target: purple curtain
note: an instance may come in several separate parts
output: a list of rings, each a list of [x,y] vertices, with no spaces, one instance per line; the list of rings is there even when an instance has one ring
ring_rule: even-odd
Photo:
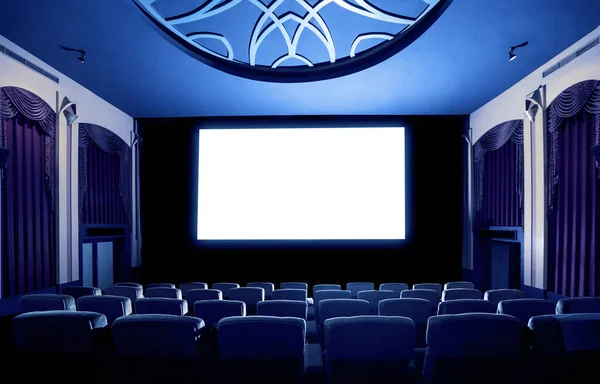
[[[523,120],[513,120],[498,125],[487,132],[474,144],[476,208],[476,223],[478,227],[497,226],[523,226],[523,186],[524,180],[523,169],[524,165],[523,150]]]
[[[586,81],[572,86],[560,95],[548,108],[548,155],[549,200],[548,215],[548,289],[563,296],[600,296],[600,281],[597,276],[600,260],[600,184],[597,166],[590,149],[600,141],[600,81]]]
[[[2,180],[2,227],[3,285],[4,295],[11,296],[51,287],[56,283],[55,268],[56,244],[55,237],[56,222],[54,213],[55,153],[55,112],[35,94],[19,88],[5,87],[0,89],[0,145],[11,151]]]
[[[82,224],[122,225],[130,223],[129,216],[131,204],[131,182],[130,148],[119,136],[104,128],[93,124],[79,123],[79,179],[80,209]]]

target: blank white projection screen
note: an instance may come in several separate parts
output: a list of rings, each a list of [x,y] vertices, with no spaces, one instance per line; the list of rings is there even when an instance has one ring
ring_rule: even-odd
[[[297,128],[275,129],[199,129],[198,217],[197,240],[405,240],[405,128],[387,128]]]

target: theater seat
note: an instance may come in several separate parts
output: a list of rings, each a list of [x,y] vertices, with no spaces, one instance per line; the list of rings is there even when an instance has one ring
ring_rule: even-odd
[[[600,313],[600,297],[577,297],[575,298],[567,298],[559,300],[556,306],[556,314],[564,314],[587,313]]]
[[[102,291],[98,288],[94,287],[84,287],[76,286],[78,287],[72,286],[74,287],[66,287],[62,290],[62,294],[66,295],[71,296],[77,301],[80,297],[87,296],[95,296],[102,295]]]
[[[425,337],[428,318],[431,316],[431,306],[428,300],[417,298],[394,298],[379,301],[379,310],[378,314],[382,316],[400,316],[410,318],[416,326],[416,335],[415,348],[421,348],[425,347]]]
[[[112,330],[115,354],[117,359],[118,374],[121,382],[148,383],[158,383],[202,380],[199,358],[199,346],[198,342],[204,323],[201,319],[194,317],[167,315],[134,314],[117,319],[112,326]]]
[[[303,282],[284,282],[280,283],[280,289],[302,289],[306,291],[308,291],[308,284]]]
[[[179,289],[181,290],[183,298],[187,298],[187,292],[193,289],[206,289],[208,288],[208,284],[203,282],[186,282],[188,283],[184,283],[180,284]]]
[[[404,290],[408,290],[409,288],[407,284],[403,283],[384,283],[379,285],[379,290],[389,290],[393,291],[397,293],[397,297],[400,297],[401,292]]]
[[[484,296],[484,300],[490,301],[497,306],[499,302],[503,300],[518,299],[525,298],[526,296],[525,292],[520,290],[514,289],[496,289],[494,290],[489,290],[485,292]]]
[[[269,282],[251,282],[246,285],[248,287],[258,287],[263,289],[264,291],[264,300],[271,300],[273,289],[274,291],[274,284]]]
[[[523,326],[517,319],[511,316],[498,314],[475,313],[471,314],[447,315],[431,316],[428,322],[427,337],[427,349],[423,371],[423,384],[462,383],[513,383],[520,375],[519,362],[525,352],[523,340]]]
[[[439,295],[437,291],[430,289],[413,289],[411,290],[406,290],[401,292],[401,298],[418,298],[428,300],[430,303],[431,309],[431,313],[435,315],[439,301]]]
[[[39,382],[40,378],[49,382],[54,381],[64,383],[81,383],[81,377],[88,376],[88,382],[101,383],[110,378],[110,367],[102,367],[101,360],[103,353],[101,331],[108,324],[105,316],[99,313],[82,311],[59,311],[30,312],[16,316],[13,320],[13,330],[15,343],[18,353],[17,366],[9,368],[14,376],[18,374],[20,382]],[[16,381],[14,377],[6,382]],[[5,367],[8,373],[9,367]]]
[[[272,291],[272,300],[291,300],[307,302],[307,291],[302,289],[280,289]]]
[[[76,311],[76,304],[74,299],[72,296],[61,294],[31,294],[19,297],[19,313],[25,313],[39,311],[51,311],[55,310],[72,311]]]
[[[413,290],[422,289],[427,289],[436,291],[438,294],[438,300],[441,296],[442,292],[442,285],[438,283],[420,283],[418,284],[414,284],[413,286]]]
[[[139,298],[135,303],[135,312],[138,314],[159,314],[183,316],[188,313],[188,305],[187,301],[180,299],[157,297],[147,298]]]
[[[370,306],[369,301],[357,299],[349,299],[327,299],[319,301],[318,308],[318,319],[317,328],[319,335],[319,339],[322,347],[326,348],[326,338],[324,324],[326,320],[338,317],[347,317],[369,315],[370,311]]]
[[[238,288],[230,289],[229,294],[229,299],[232,300],[243,301],[246,305],[246,311],[248,315],[256,315],[256,307],[257,303],[264,300],[264,289],[257,287],[242,287]]]
[[[186,300],[191,308],[196,301],[209,300],[222,300],[223,298],[222,292],[216,289],[194,289],[187,291]]]
[[[194,316],[204,320],[206,327],[216,328],[219,321],[224,318],[235,316],[246,316],[246,307],[245,303],[241,301],[226,300],[203,300],[201,301],[196,301],[193,306],[194,310]]]
[[[181,290],[175,288],[167,287],[152,287],[146,289],[144,296],[150,298],[163,298],[182,299],[182,294]]]
[[[357,297],[358,299],[365,300],[369,302],[370,310],[370,315],[377,315],[379,310],[379,302],[386,299],[399,298],[399,294],[396,294],[396,292],[389,290],[367,290],[358,292]]]
[[[475,287],[474,283],[466,281],[460,281],[456,282],[449,282],[444,285],[444,290],[460,288],[472,289],[476,288]]]
[[[485,300],[471,299],[461,299],[457,300],[446,301],[439,303],[437,315],[463,314],[468,313],[488,313],[492,314],[497,312],[497,307],[494,303]]]
[[[442,301],[446,301],[464,299],[475,299],[479,300],[483,298],[482,292],[476,289],[466,288],[453,288],[442,291]]]
[[[125,316],[132,314],[132,304],[130,298],[119,296],[103,295],[101,296],[85,296],[80,298],[77,302],[77,306],[80,311],[85,311],[101,313],[105,315],[109,324],[112,324],[118,317]]]
[[[286,317],[291,317],[300,318],[306,320],[307,316],[307,310],[308,306],[306,302],[286,300],[273,300],[269,301],[257,302],[257,315],[263,316]]]
[[[408,369],[413,352],[416,331],[414,323],[410,319],[401,317],[359,316],[351,318],[335,318],[326,320],[324,325],[325,329],[327,349],[326,353],[326,369],[328,373],[328,383],[333,384],[376,383],[380,384],[408,382],[410,373]]]
[[[224,383],[239,383],[246,382],[251,383],[276,384],[301,383],[304,369],[305,337],[305,320],[297,318],[287,318],[260,316],[249,316],[247,317],[231,317],[221,320],[218,325],[219,348],[221,361],[221,377]]]
[[[319,325],[318,311],[319,309],[319,301],[327,299],[350,299],[351,295],[350,291],[346,290],[319,290],[314,293],[315,318],[315,319]]]
[[[358,292],[363,291],[369,290],[373,290],[376,288],[375,287],[374,283],[370,282],[351,282],[346,284],[346,290],[350,291],[351,293],[351,298],[356,299],[357,297]]]
[[[105,295],[120,296],[129,298],[131,301],[133,306],[136,300],[143,297],[143,290],[141,287],[125,286],[112,286],[114,287],[109,287],[104,290]]]
[[[230,289],[239,288],[240,286],[239,284],[235,283],[224,282],[222,283],[215,283],[211,285],[212,290],[213,289],[219,290],[222,292],[223,298],[224,299],[228,299],[229,297],[229,291]]]
[[[151,283],[146,286],[146,289],[153,288],[176,288],[176,285],[172,283]]]
[[[143,291],[143,287],[141,284],[133,282],[120,282],[113,285],[116,286],[126,286],[130,287],[141,288]]]
[[[526,298],[522,299],[503,300],[499,303],[497,309],[498,313],[509,315],[513,316],[526,326],[531,318],[535,316],[554,314],[555,310],[555,305],[550,301],[541,299]]]

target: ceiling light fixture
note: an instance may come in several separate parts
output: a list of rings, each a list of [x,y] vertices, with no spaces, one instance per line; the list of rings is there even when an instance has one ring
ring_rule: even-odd
[[[86,58],[87,54],[85,51],[77,49],[67,47],[60,45],[60,49],[61,48],[65,51],[72,51],[77,52],[80,54],[77,58],[82,64],[85,63]]]
[[[509,61],[512,61],[517,58],[517,55],[513,52],[518,48],[524,47],[528,45],[528,41],[526,41],[516,46],[512,46],[509,51]]]

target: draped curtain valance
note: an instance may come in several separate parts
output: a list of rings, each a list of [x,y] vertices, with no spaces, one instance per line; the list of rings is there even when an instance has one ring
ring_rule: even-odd
[[[559,174],[558,167],[560,159],[559,140],[560,128],[564,120],[574,116],[581,111],[584,110],[589,113],[595,115],[595,144],[600,143],[600,80],[588,80],[573,85],[562,92],[549,106],[547,111],[548,123],[547,127],[548,131],[548,204],[550,211],[554,211],[559,180]]]
[[[54,211],[55,193],[55,145],[56,123],[56,114],[46,102],[34,93],[18,87],[0,87],[0,146],[6,147],[6,133],[5,120],[12,119],[19,113],[28,119],[36,122],[42,130],[44,134],[45,156],[45,180],[46,196],[53,212]]]
[[[519,197],[519,207],[522,207],[523,199],[523,190],[524,174],[523,168],[524,164],[523,153],[523,120],[511,120],[498,125],[486,132],[473,146],[473,153],[475,169],[476,208],[478,212],[483,206],[484,194],[483,186],[485,170],[485,156],[486,152],[498,150],[510,140],[517,145],[517,157],[516,162],[517,166],[516,173],[516,182],[517,193]]]
[[[126,212],[128,219],[131,211],[131,198],[130,194],[131,188],[130,184],[131,176],[131,165],[130,160],[131,154],[131,150],[128,144],[116,134],[105,128],[94,124],[84,123],[79,123],[79,145],[80,149],[79,166],[80,214],[82,213],[83,201],[87,189],[88,181],[88,161],[87,150],[93,144],[97,145],[104,152],[118,155],[120,161],[119,184],[120,197],[123,203],[123,207]]]

